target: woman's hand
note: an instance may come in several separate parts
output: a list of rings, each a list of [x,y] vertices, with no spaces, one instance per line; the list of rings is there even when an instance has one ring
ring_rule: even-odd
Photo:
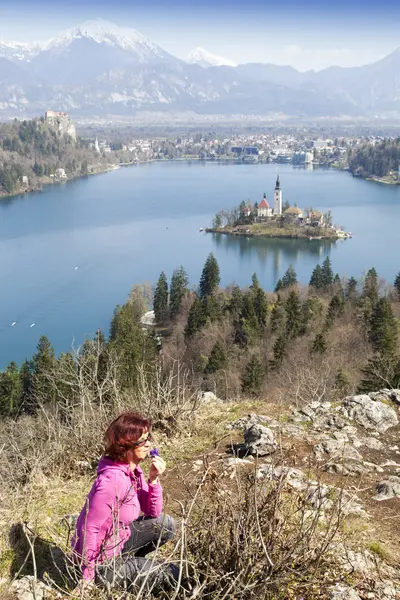
[[[161,474],[163,474],[166,468],[165,462],[160,456],[156,456],[152,458],[149,476],[150,482],[150,483],[154,484],[158,483],[158,479]]]

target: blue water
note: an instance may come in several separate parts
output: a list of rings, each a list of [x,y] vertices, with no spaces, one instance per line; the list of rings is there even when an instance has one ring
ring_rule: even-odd
[[[41,334],[48,335],[57,353],[80,345],[86,336],[92,336],[99,326],[107,333],[114,306],[124,302],[135,283],[148,281],[153,284],[163,269],[169,277],[174,268],[184,264],[193,285],[198,282],[205,259],[211,251],[215,253],[220,265],[223,285],[233,282],[243,285],[250,282],[252,273],[256,271],[265,288],[270,291],[291,262],[294,266],[301,282],[307,283],[313,268],[329,253],[335,270],[342,275],[361,277],[366,269],[375,266],[380,276],[392,282],[400,267],[398,253],[400,238],[400,187],[384,186],[353,178],[350,174],[331,170],[304,170],[285,165],[254,165],[174,162],[145,164],[79,180],[60,186],[51,186],[40,192],[0,201],[0,337],[0,369],[13,360],[20,362],[31,355]],[[257,240],[199,233],[199,227],[210,226],[213,215],[222,208],[228,209],[244,200],[259,201],[265,191],[270,201],[278,171],[283,191],[283,199],[304,207],[332,210],[335,223],[354,233],[353,239],[331,243],[287,240]]]

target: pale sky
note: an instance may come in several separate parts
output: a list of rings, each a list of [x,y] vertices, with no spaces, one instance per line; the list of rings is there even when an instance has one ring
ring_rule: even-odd
[[[172,54],[184,59],[195,46],[201,46],[211,52],[225,57],[238,63],[259,62],[290,65],[300,70],[321,69],[332,65],[353,66],[374,62],[400,47],[400,3],[390,0],[382,0],[377,8],[369,8],[359,0],[336,0],[334,6],[321,7],[321,0],[287,0],[279,4],[265,0],[204,0],[194,5],[187,0],[52,0],[0,0],[0,40],[41,41],[54,36],[61,30],[89,19],[103,18],[122,26],[133,27]]]

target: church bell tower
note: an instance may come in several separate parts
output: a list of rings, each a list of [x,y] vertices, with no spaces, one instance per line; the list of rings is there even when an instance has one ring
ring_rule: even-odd
[[[279,175],[278,175],[274,192],[274,216],[280,216],[282,213],[282,192],[280,186],[280,182]]]

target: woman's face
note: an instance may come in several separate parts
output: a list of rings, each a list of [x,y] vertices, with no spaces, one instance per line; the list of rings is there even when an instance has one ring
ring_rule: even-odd
[[[142,432],[143,433],[130,452],[130,459],[133,462],[139,462],[148,456],[151,446],[152,437],[149,431]]]

